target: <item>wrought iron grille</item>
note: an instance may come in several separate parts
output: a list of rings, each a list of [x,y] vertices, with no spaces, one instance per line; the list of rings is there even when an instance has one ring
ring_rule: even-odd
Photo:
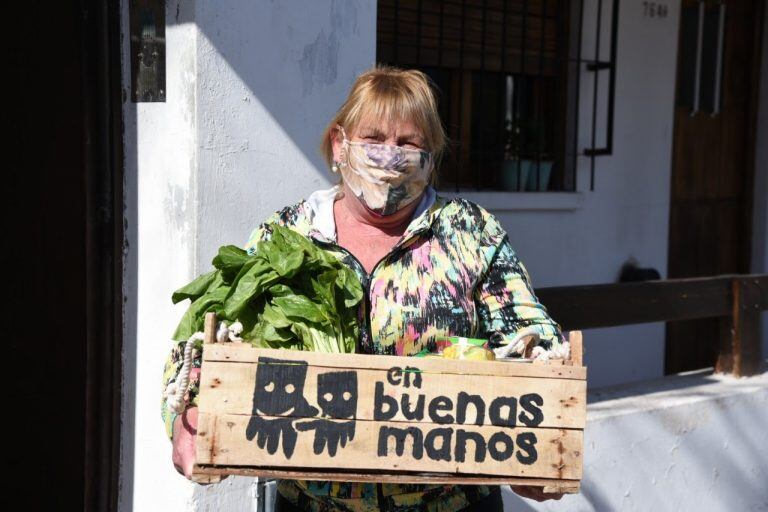
[[[615,73],[615,46],[610,61],[600,62],[598,33],[595,59],[582,60],[581,51],[584,0],[379,0],[377,24],[377,62],[419,69],[431,77],[440,90],[439,110],[451,142],[440,169],[438,187],[445,190],[575,191],[577,155],[594,157],[610,153],[610,146],[596,151],[593,136],[592,147],[580,152],[577,146],[580,77],[582,70],[595,72],[595,103],[597,99],[598,71],[610,70],[609,121],[612,129],[613,84]],[[601,30],[602,0],[599,0],[597,31]],[[614,0],[612,16],[616,19],[618,0]],[[595,108],[592,116],[593,132],[597,121]],[[615,19],[611,40],[615,42]]]

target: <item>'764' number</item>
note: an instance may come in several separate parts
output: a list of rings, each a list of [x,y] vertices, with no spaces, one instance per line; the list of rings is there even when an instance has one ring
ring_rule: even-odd
[[[656,18],[666,18],[668,15],[668,7],[666,3],[643,1],[644,15],[645,17]]]

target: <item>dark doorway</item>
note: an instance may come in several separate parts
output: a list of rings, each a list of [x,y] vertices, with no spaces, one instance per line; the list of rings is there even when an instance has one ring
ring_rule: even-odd
[[[116,510],[119,463],[121,314],[122,196],[119,3],[84,0],[77,2],[27,2],[11,5],[6,31],[10,47],[6,49],[6,81],[12,89],[4,101],[8,154],[2,213],[4,224],[4,283],[10,283],[4,312],[7,381],[4,419],[10,430],[10,457],[5,458],[15,496],[24,510]]]
[[[702,1],[684,0],[682,4],[678,59],[669,235],[668,278],[678,278],[749,272],[750,266],[756,121],[764,1]],[[726,324],[717,318],[667,323],[665,372],[670,373],[715,366],[719,341]]]

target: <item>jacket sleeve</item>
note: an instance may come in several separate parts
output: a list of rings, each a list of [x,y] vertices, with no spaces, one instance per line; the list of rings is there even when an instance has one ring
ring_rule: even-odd
[[[169,409],[165,398],[164,393],[168,385],[176,381],[178,377],[183,364],[184,352],[186,341],[175,341],[165,361],[162,376],[161,405],[161,416],[163,420],[168,438],[172,441],[174,421],[178,414]],[[198,402],[197,400],[199,391],[199,371],[196,375],[190,375],[189,387],[187,394],[187,407],[192,407],[197,406]],[[201,368],[201,354],[197,350],[193,350],[192,355],[192,368]]]
[[[506,345],[522,330],[533,330],[539,337],[539,345],[546,350],[550,350],[561,345],[563,340],[561,327],[550,317],[545,307],[538,300],[534,292],[528,272],[513,250],[505,232],[496,224],[483,237],[486,256],[489,262],[487,270],[475,289],[475,298],[479,319],[479,333],[496,344]]]

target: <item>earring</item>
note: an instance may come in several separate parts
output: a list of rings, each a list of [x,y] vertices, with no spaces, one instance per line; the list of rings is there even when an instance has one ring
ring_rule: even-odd
[[[339,166],[338,162],[334,161],[332,166],[331,167],[332,172],[334,173],[338,173],[340,169],[339,170]]]

